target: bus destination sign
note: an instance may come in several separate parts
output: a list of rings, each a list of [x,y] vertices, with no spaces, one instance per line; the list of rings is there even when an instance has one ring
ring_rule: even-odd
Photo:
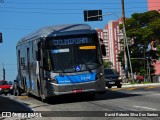
[[[81,44],[89,43],[90,42],[88,38],[86,37],[83,37],[79,38],[67,38],[63,39],[53,40],[55,46],[56,45],[68,45]]]

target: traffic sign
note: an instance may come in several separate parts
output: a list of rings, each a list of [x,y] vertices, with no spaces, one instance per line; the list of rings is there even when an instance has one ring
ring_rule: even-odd
[[[102,10],[85,10],[84,13],[84,21],[102,21]]]

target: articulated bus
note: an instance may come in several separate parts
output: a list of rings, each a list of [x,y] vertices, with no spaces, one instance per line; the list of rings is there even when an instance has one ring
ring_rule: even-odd
[[[39,97],[43,102],[48,98],[60,95],[69,94],[85,94],[89,97],[94,97],[96,93],[106,92],[105,86],[104,69],[102,58],[102,50],[104,51],[101,46],[96,30],[92,29],[89,25],[85,24],[70,24],[68,25],[60,25],[44,27],[26,36],[18,42],[16,47],[17,57],[17,61],[18,75],[17,80],[19,88],[19,92],[24,92],[28,95],[33,95]]]

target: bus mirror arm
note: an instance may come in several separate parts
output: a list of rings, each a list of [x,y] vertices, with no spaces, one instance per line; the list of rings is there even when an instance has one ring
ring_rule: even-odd
[[[101,51],[103,56],[106,56],[106,52],[105,45],[103,43],[101,46]]]

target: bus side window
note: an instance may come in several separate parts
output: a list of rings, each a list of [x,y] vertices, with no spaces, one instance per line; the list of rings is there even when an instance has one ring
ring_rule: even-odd
[[[38,51],[40,50],[36,51],[36,60],[39,61],[41,60],[40,51]]]
[[[21,59],[20,63],[21,69],[24,69],[25,67],[25,59],[21,57]]]

